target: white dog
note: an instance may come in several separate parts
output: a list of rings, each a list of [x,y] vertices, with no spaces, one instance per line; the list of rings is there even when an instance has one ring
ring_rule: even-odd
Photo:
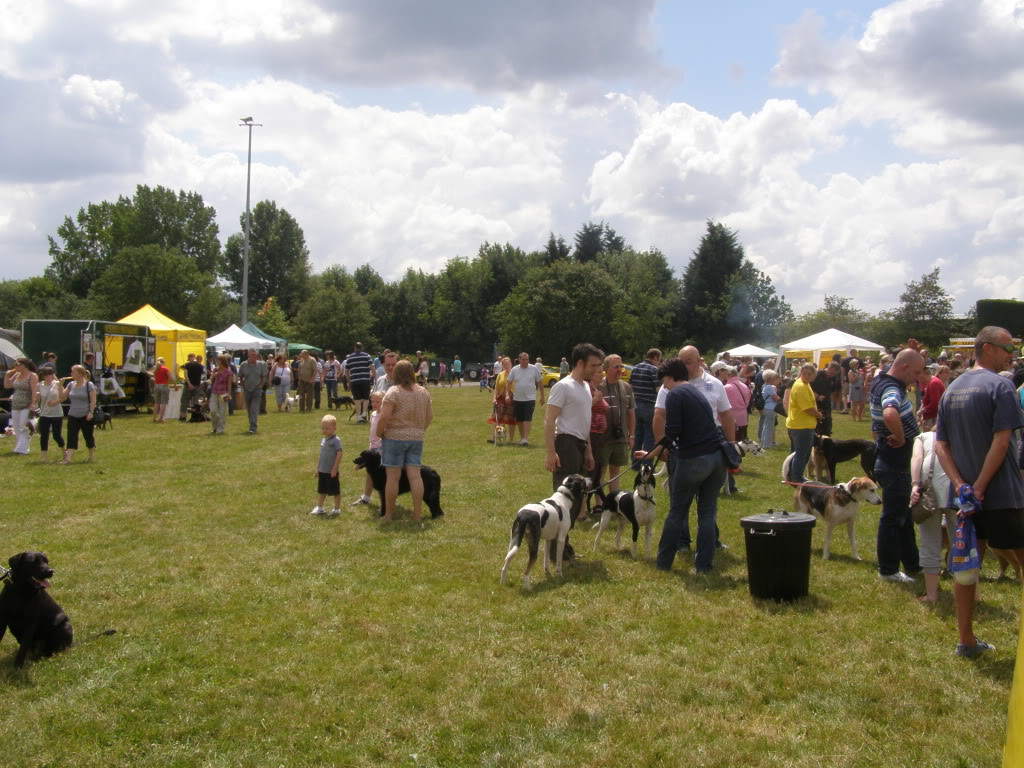
[[[563,480],[562,484],[552,496],[538,503],[527,504],[518,511],[512,525],[509,547],[501,572],[500,580],[503,585],[506,581],[509,567],[512,559],[522,544],[524,536],[528,541],[529,558],[524,577],[524,587],[530,589],[530,572],[537,558],[538,546],[544,541],[543,561],[545,573],[549,574],[549,558],[547,542],[557,539],[556,572],[562,577],[562,561],[565,542],[573,520],[579,513],[589,487],[589,481],[580,475],[570,475]]]
[[[763,456],[766,452],[757,442],[748,438],[740,441],[732,443],[736,447],[741,459],[748,455],[753,456]],[[723,485],[722,491],[722,495],[731,495],[729,479],[727,470],[727,476]]]
[[[298,401],[297,395],[286,395],[283,406],[283,409],[288,412],[291,412],[293,406],[297,405]]]

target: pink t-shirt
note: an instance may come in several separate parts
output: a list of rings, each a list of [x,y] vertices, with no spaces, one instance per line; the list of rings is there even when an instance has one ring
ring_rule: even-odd
[[[738,377],[734,377],[725,384],[725,389],[732,407],[732,412],[736,427],[748,426],[748,417],[747,406],[752,396],[750,390],[744,382]]]
[[[380,412],[379,410],[373,410],[370,421],[369,438],[369,449],[379,453],[381,450],[382,442],[377,433],[377,425],[379,420]]]

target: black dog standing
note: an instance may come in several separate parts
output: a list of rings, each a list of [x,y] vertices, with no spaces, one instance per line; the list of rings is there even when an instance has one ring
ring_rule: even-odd
[[[0,641],[8,628],[20,645],[15,661],[15,667],[22,667],[29,652],[46,657],[71,647],[73,635],[71,622],[60,606],[46,591],[54,572],[49,566],[47,557],[42,552],[22,552],[9,559],[10,570],[3,579],[4,586],[0,594]]]

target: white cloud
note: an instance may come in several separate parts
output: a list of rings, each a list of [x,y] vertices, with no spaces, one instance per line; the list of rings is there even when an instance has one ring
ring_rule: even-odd
[[[62,90],[65,96],[76,103],[82,116],[90,120],[109,118],[119,121],[123,120],[122,109],[124,104],[135,99],[135,95],[127,93],[121,83],[115,80],[96,80],[84,75],[76,74],[67,79]]]

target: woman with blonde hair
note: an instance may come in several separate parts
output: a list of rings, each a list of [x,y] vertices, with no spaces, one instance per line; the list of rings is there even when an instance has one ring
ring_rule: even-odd
[[[35,371],[35,364],[27,357],[18,357],[13,368],[7,371],[4,377],[4,387],[13,390],[11,401],[12,418],[11,423],[16,439],[13,453],[17,455],[29,455],[31,434],[28,424],[31,413],[39,404],[39,378]]]
[[[65,394],[70,403],[68,414],[68,428],[67,447],[61,464],[70,464],[73,456],[78,447],[78,438],[81,431],[89,452],[88,463],[95,459],[95,446],[93,416],[96,406],[97,391],[95,386],[89,379],[89,374],[83,365],[74,365],[71,370],[73,379],[66,387]]]
[[[487,442],[494,443],[496,438],[496,429],[499,424],[504,425],[508,431],[507,439],[510,444],[514,438],[515,420],[514,405],[513,401],[514,385],[507,380],[512,367],[511,359],[506,356],[500,359],[502,369],[495,380],[494,395],[492,402],[492,414],[488,421],[492,426],[492,438]]]
[[[149,374],[154,384],[154,408],[153,423],[164,423],[166,410],[170,395],[170,371],[165,364],[165,358],[157,357],[155,366]]]
[[[412,519],[418,521],[420,517],[424,490],[420,470],[425,432],[432,422],[431,397],[425,388],[416,383],[416,374],[411,363],[401,359],[396,365],[392,377],[393,384],[385,394],[377,424],[377,433],[382,439],[382,463],[386,471],[386,478],[384,519],[390,521],[393,516],[401,475],[404,470],[408,481],[413,503]]]

